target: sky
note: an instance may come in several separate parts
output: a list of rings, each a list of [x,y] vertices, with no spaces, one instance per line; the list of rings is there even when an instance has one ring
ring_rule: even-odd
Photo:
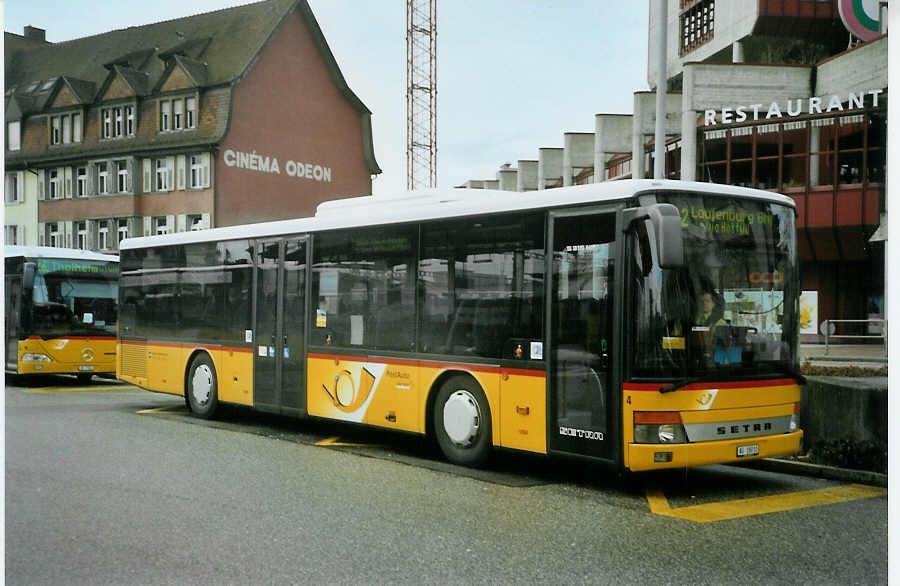
[[[562,147],[564,132],[593,132],[596,113],[632,113],[634,92],[647,88],[647,39],[648,1],[642,0],[439,0],[437,4],[437,135],[438,187],[454,187],[470,179],[494,179],[501,164],[522,159],[537,159],[539,147]],[[373,181],[373,194],[406,191],[406,2],[402,0],[308,0],[348,85],[371,111],[376,159],[384,172]],[[134,3],[117,0],[4,0],[3,5],[4,30],[21,35],[26,24],[45,29],[48,42],[57,42],[207,12],[250,2],[214,0],[162,0]]]

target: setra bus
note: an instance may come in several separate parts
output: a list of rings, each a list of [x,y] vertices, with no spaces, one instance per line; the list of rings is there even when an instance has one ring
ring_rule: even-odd
[[[83,382],[89,381],[94,374],[114,375],[116,364],[116,330],[118,290],[118,257],[80,250],[49,247],[5,246],[5,348],[6,372],[14,374],[74,374]]]
[[[798,452],[803,434],[796,424],[802,379],[797,370],[799,281],[794,201],[776,193],[706,183],[628,180],[523,193],[479,190],[426,190],[392,198],[367,196],[322,203],[314,217],[132,239],[121,242],[120,320],[118,377],[149,390],[183,396],[194,415],[209,419],[223,402],[265,411],[364,424],[433,437],[450,462],[479,466],[494,448],[597,459],[634,471],[738,461]]]

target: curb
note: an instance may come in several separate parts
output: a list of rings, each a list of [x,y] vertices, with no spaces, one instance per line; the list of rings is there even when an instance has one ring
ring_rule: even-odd
[[[823,361],[836,362],[867,363],[884,364],[888,363],[888,358],[874,357],[853,357],[849,356],[845,357],[832,355],[828,356],[822,355],[824,356],[809,356],[805,357],[800,361]]]
[[[887,474],[867,471],[847,469],[790,460],[771,458],[765,458],[758,460],[750,461],[735,465],[774,472],[814,477],[832,480],[846,481],[882,487],[888,487]]]

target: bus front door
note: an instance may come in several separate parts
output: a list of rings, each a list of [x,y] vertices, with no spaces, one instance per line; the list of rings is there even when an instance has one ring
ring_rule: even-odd
[[[615,213],[573,213],[554,213],[551,217],[552,265],[552,288],[550,296],[549,418],[548,447],[551,451],[610,459],[614,457],[613,417],[615,413],[610,376],[612,342],[613,248],[615,237]]]
[[[255,314],[254,406],[263,410],[295,414],[305,412],[304,391],[305,338],[306,238],[296,238],[264,240],[258,242]]]

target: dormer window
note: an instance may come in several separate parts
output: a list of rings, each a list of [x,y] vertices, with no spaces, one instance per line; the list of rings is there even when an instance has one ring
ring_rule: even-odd
[[[134,105],[118,105],[120,106],[109,107],[101,109],[101,139],[111,139],[134,136],[135,131],[134,116]]]
[[[57,145],[75,143],[81,142],[81,115],[77,112],[64,113],[66,114],[50,115],[50,145]]]
[[[179,97],[175,98],[165,99],[159,101],[159,132],[174,132],[196,128],[197,118],[197,101],[196,97]]]

